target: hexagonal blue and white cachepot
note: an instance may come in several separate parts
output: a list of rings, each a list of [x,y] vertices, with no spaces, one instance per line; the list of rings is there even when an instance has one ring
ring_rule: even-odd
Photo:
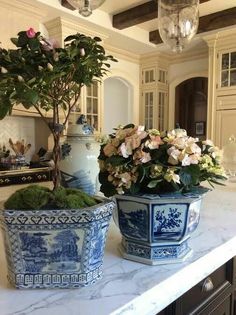
[[[122,241],[119,248],[124,258],[152,265],[168,263],[174,263],[183,261],[191,255],[192,251],[188,244],[188,240],[191,234],[198,226],[200,215],[200,209],[202,198],[209,189],[203,188],[199,188],[196,192],[183,194],[171,193],[156,195],[149,194],[129,195],[116,195],[117,209],[114,215],[114,219],[119,228],[122,235]]]
[[[101,199],[99,203],[95,206],[81,209],[61,210],[31,210],[27,211],[17,210],[2,210],[0,217],[1,225],[3,233],[6,256],[8,267],[8,280],[17,288],[74,288],[86,286],[95,282],[102,276],[102,268],[104,251],[107,231],[114,206],[114,202],[107,199]]]

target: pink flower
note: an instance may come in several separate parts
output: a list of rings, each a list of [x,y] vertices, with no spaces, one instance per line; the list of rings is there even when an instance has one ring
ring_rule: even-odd
[[[154,149],[158,149],[160,144],[163,144],[163,141],[162,141],[160,136],[158,135],[150,135],[150,139],[152,140],[147,140],[145,144],[145,146],[152,150]]]
[[[113,155],[117,154],[117,150],[114,145],[113,145],[110,143],[108,143],[103,149],[104,154],[109,157]]]
[[[26,32],[27,37],[30,38],[34,38],[36,34],[36,33],[33,28],[29,28]]]

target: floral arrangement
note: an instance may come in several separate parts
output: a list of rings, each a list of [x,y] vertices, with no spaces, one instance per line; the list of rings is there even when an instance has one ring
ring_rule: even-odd
[[[98,43],[102,40],[97,37],[92,38],[81,34],[69,35],[64,41],[64,47],[60,47],[59,43],[54,39],[47,39],[40,32],[36,32],[32,27],[27,30],[19,32],[17,38],[11,38],[12,43],[16,46],[15,49],[8,49],[0,48],[0,119],[11,113],[14,105],[22,104],[26,111],[34,109],[43,120],[52,133],[54,141],[53,154],[54,165],[53,174],[54,189],[60,187],[60,173],[59,164],[61,151],[60,146],[60,138],[67,124],[70,113],[79,101],[82,87],[91,85],[95,80],[98,81],[105,75],[110,67],[110,61],[118,61],[110,55],[106,55],[104,48]],[[48,112],[51,111],[51,118],[48,120]]]
[[[225,180],[226,176],[221,165],[220,152],[218,148],[209,140],[201,141],[199,139],[188,136],[185,130],[179,129],[161,133],[155,129],[147,130],[142,126],[136,126],[131,124],[124,127],[120,127],[114,131],[116,133],[110,135],[106,142],[101,145],[101,152],[98,160],[100,168],[99,178],[101,185],[101,191],[107,196],[126,193],[133,194],[140,192],[144,193],[177,192],[184,192],[191,191],[203,181],[208,181],[211,185],[215,184],[222,184],[220,180]]]

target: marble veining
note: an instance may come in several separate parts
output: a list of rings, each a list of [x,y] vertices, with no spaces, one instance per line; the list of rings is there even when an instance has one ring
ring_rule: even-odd
[[[6,277],[5,257],[1,254],[0,261],[1,266],[0,273],[0,305],[1,315],[89,315],[93,314],[100,315],[152,315],[156,314],[228,260],[236,255],[236,184],[231,183],[224,187],[218,187],[213,191],[208,193],[203,201],[199,226],[193,234],[189,242],[194,251],[192,256],[185,262],[178,264],[150,266],[122,259],[117,248],[121,238],[118,230],[113,223],[110,227],[104,260],[104,273],[103,278],[95,284],[87,288],[62,290],[58,289],[52,290],[27,290],[21,291],[13,289],[9,286]],[[3,252],[1,239],[0,250]]]

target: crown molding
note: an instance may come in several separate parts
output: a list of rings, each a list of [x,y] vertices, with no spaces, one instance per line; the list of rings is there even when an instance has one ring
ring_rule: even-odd
[[[10,0],[12,1],[6,0],[0,0],[0,6],[8,9],[12,11],[18,12],[25,15],[29,16],[38,20],[40,20],[44,17],[45,17],[47,13],[46,10],[40,9],[39,11],[39,8],[31,4],[29,4],[29,1],[23,0]]]
[[[218,49],[220,48],[222,49],[226,48],[235,47],[236,37],[236,29],[234,28],[226,28],[228,29],[219,30],[221,31],[215,33],[211,33],[202,37],[203,39],[207,44],[209,48],[213,48],[214,47]]]
[[[141,55],[141,63],[142,65],[149,64],[158,64],[159,66],[160,62],[162,66],[167,68],[171,60],[170,57],[170,55],[165,52],[156,51],[154,52],[149,53]]]
[[[96,36],[101,38],[102,42],[103,41],[108,38],[108,36],[100,32],[98,32],[88,28],[74,20],[69,18],[62,17],[58,17],[56,18],[48,21],[44,23],[44,24],[49,31],[50,29],[51,34],[58,34],[58,32],[60,32],[65,36],[71,35],[71,33],[76,33],[80,32],[87,35],[92,37]]]
[[[122,49],[109,45],[105,43],[103,45],[107,52],[108,50],[115,58],[119,59],[119,58],[133,63],[140,64],[140,55],[132,53]]]
[[[192,61],[198,59],[208,59],[208,46],[204,47],[189,51],[176,55],[171,55],[170,64],[182,63],[185,62]]]

